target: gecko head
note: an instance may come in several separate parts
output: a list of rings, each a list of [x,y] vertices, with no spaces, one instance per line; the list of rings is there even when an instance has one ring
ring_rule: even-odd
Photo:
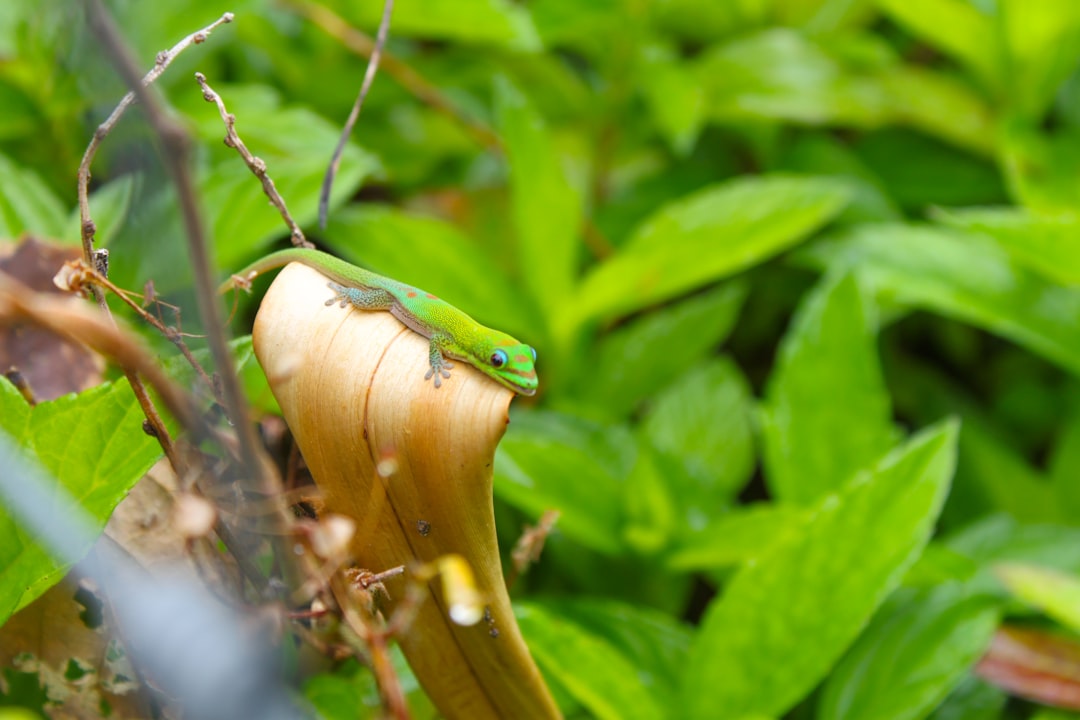
[[[536,352],[531,346],[524,344],[507,335],[500,333],[493,337],[484,349],[484,354],[476,360],[478,368],[501,384],[518,393],[531,396],[535,394],[538,384],[535,368]]]

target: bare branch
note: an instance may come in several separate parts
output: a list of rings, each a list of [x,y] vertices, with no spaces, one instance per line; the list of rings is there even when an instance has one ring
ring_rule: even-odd
[[[272,204],[277,208],[286,224],[290,228],[293,246],[312,248],[313,244],[306,240],[304,234],[287,209],[286,204],[268,174],[265,162],[260,158],[253,156],[235,130],[235,116],[228,112],[221,97],[211,88],[202,73],[196,72],[195,77],[203,92],[204,101],[215,103],[226,129],[225,145],[236,149],[250,170],[261,182],[264,192]]]
[[[320,193],[319,216],[320,227],[325,229],[327,220],[329,202],[332,185],[340,164],[340,160],[366,97],[375,77],[388,33],[393,6],[393,0],[385,0],[383,13],[378,30],[375,46],[372,50],[360,90],[348,117],[324,179]]]

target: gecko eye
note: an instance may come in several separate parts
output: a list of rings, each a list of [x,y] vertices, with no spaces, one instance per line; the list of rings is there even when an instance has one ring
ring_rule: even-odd
[[[529,349],[531,353],[533,361],[536,362],[537,358],[537,353],[535,349],[536,348],[530,347]]]
[[[501,368],[508,362],[508,357],[505,351],[501,350],[496,350],[490,357],[489,361],[492,367]]]

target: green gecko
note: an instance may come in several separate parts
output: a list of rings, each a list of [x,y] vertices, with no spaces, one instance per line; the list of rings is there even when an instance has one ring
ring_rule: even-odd
[[[297,262],[314,269],[333,280],[327,285],[337,294],[325,302],[328,307],[338,301],[341,307],[352,306],[359,309],[388,311],[410,329],[430,340],[429,351],[430,368],[424,379],[434,379],[435,388],[441,387],[442,379],[449,379],[452,366],[447,357],[466,362],[505,387],[524,395],[534,395],[538,384],[535,366],[536,350],[506,334],[481,325],[461,310],[425,291],[352,265],[332,255],[311,249],[292,248],[270,254],[253,263],[221,286],[220,293],[246,283],[264,271]]]

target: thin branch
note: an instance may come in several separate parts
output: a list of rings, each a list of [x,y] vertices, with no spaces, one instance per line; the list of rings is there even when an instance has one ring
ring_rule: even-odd
[[[84,154],[78,170],[78,199],[84,259],[88,264],[92,264],[94,236],[96,232],[96,227],[91,218],[88,197],[88,187],[91,174],[90,168],[99,146],[136,98],[135,91],[129,91],[122,99],[110,115],[96,130]],[[204,28],[185,37],[171,48],[157,54],[154,67],[141,79],[141,85],[146,88],[156,80],[179,54],[193,44],[202,44],[216,28],[233,20],[233,13],[225,13],[222,17]]]
[[[375,45],[371,53],[359,93],[347,119],[342,133],[334,152],[320,191],[319,214],[320,227],[325,230],[332,185],[340,164],[341,158],[361,109],[376,74],[388,33],[393,6],[393,0],[385,0],[383,13],[378,30]]]
[[[266,163],[260,158],[253,156],[235,130],[235,116],[228,112],[222,99],[210,86],[201,72],[196,72],[195,77],[203,92],[204,101],[215,103],[226,129],[224,144],[237,150],[247,166],[260,181],[264,191],[272,204],[277,208],[286,224],[290,228],[293,246],[313,248],[313,244],[307,241],[301,229],[288,211],[285,201],[277,190],[273,181],[268,175]]]
[[[87,265],[94,267],[98,256],[93,247],[96,227],[91,217],[88,196],[90,168],[98,148],[136,97],[135,92],[128,92],[106,120],[96,129],[79,166],[77,178],[77,190],[80,215],[80,230],[84,260]],[[152,431],[177,473],[183,473],[185,469],[168,431],[140,377],[128,367],[124,366],[123,371]],[[158,78],[177,55],[192,44],[201,44],[219,25],[233,21],[232,13],[226,13],[216,22],[184,38],[172,48],[158,54],[154,66],[141,80],[142,86],[148,86]],[[97,285],[92,285],[90,290],[97,304],[111,322],[112,318],[103,292]]]
[[[468,114],[456,105],[432,83],[406,63],[395,56],[388,50],[383,50],[381,69],[413,96],[436,111],[462,126],[466,133],[478,144],[490,150],[502,151],[502,143],[497,134],[483,122]],[[375,49],[375,41],[365,33],[351,26],[341,17],[323,5],[287,0],[287,4],[357,55],[370,59]]]

